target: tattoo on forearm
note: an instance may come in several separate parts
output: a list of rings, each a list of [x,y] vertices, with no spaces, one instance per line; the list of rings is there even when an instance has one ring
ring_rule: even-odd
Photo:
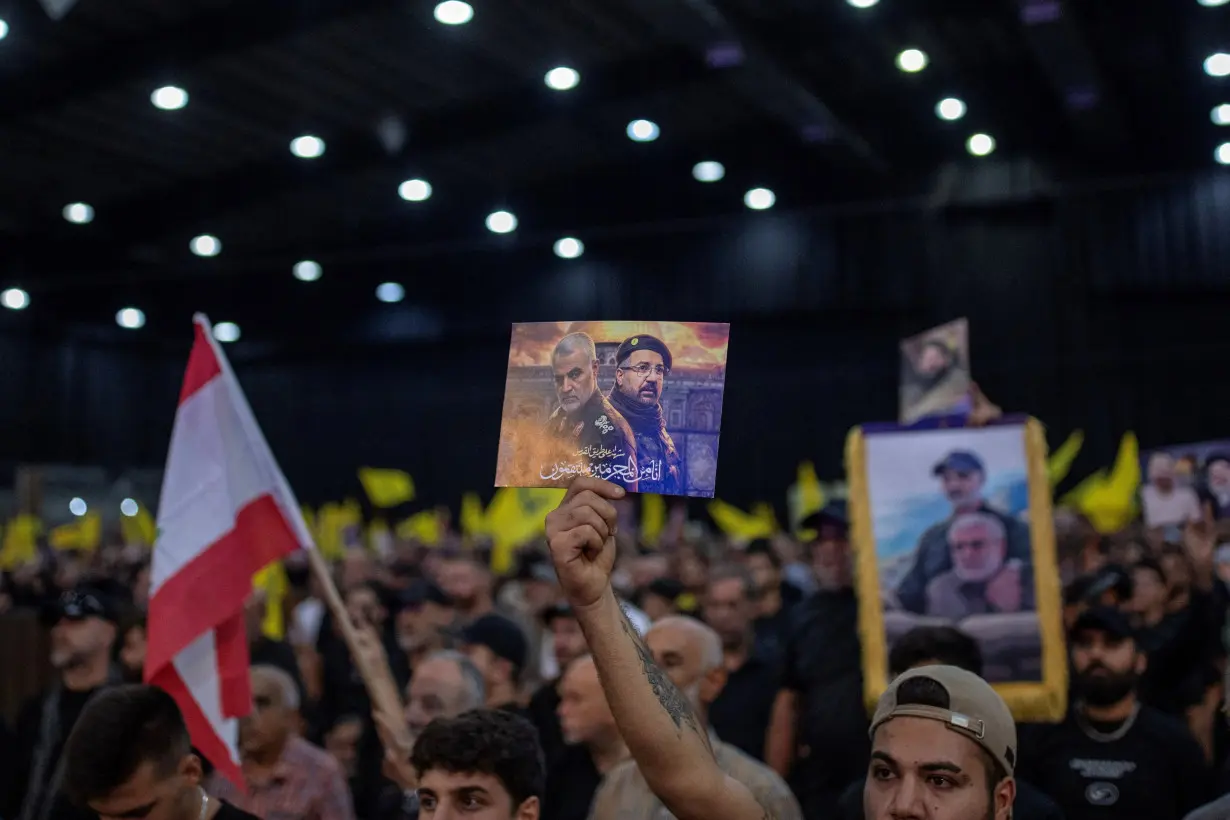
[[[643,672],[651,687],[656,698],[676,727],[681,737],[685,725],[700,737],[706,748],[713,754],[707,730],[700,723],[689,701],[657,664],[644,640],[621,608],[623,629],[636,648]]]

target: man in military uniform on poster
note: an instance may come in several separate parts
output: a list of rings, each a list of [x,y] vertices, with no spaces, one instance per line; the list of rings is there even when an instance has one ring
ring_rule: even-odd
[[[648,335],[631,336],[620,344],[616,354],[616,383],[609,396],[611,405],[628,421],[634,433],[640,471],[639,493],[681,494],[683,489],[680,477],[680,456],[667,429],[660,402],[666,376],[670,373],[674,361],[669,348],[658,338]]]
[[[598,388],[598,360],[594,341],[588,334],[577,332],[563,337],[556,345],[551,359],[558,406],[548,419],[546,427],[550,435],[568,445],[569,450],[564,462],[551,467],[543,466],[542,478],[571,478],[571,474],[560,473],[586,465],[592,475],[617,484],[632,492],[638,491],[638,463],[634,433],[628,422],[611,404]]]

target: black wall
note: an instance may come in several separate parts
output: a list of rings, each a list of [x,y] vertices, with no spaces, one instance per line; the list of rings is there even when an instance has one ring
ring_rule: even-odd
[[[1049,425],[1053,444],[1079,426],[1088,433],[1078,472],[1110,463],[1121,433],[1134,428],[1145,446],[1229,435],[1230,271],[1230,179],[1213,175],[935,207],[923,201],[821,212],[749,214],[730,220],[594,235],[582,260],[565,264],[528,249],[490,249],[434,259],[430,265],[430,321],[422,321],[423,305],[354,316],[314,334],[314,344],[288,331],[283,343],[234,346],[236,370],[289,478],[305,502],[353,493],[356,465],[402,466],[417,477],[424,500],[455,502],[463,490],[490,488],[493,476],[510,321],[593,319],[726,320],[733,321],[718,493],[730,502],[780,501],[800,458],[813,458],[824,477],[840,476],[843,437],[851,425],[896,415],[897,339],[964,314],[972,322],[974,376],[990,396],[1010,411],[1030,411]],[[0,336],[1,459],[150,466],[163,461],[189,334],[185,323],[182,346],[164,350],[62,334]],[[246,305],[242,322],[249,335],[273,309],[259,303]],[[448,294],[440,282],[460,283]]]

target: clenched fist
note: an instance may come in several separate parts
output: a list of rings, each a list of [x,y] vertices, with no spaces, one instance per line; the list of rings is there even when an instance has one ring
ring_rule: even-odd
[[[546,516],[546,535],[553,562],[564,594],[573,608],[584,608],[598,601],[608,588],[617,550],[615,542],[617,512],[611,501],[624,497],[625,490],[618,485],[591,477],[578,477],[573,480],[559,506]]]

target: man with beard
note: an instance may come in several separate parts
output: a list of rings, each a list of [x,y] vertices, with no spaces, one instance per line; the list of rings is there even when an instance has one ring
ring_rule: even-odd
[[[990,506],[983,497],[985,469],[980,458],[971,451],[958,450],[948,453],[932,470],[934,476],[940,479],[943,492],[952,505],[952,512],[948,518],[928,528],[919,539],[913,565],[899,584],[896,592],[901,608],[922,615],[926,610],[928,586],[933,579],[953,569],[948,537],[949,530],[957,516],[973,513],[985,513],[998,519],[1003,526],[1007,548],[1006,561],[1016,560],[1023,566],[1033,565],[1028,527],[1020,521]]]
[[[112,664],[113,648],[116,638],[117,602],[95,587],[80,586],[66,593],[43,613],[45,620],[51,627],[51,665],[56,672],[56,679],[47,693],[28,703],[19,715],[15,730],[16,767],[11,773],[12,787],[0,802],[0,816],[14,820],[66,820],[88,816],[83,810],[72,805],[64,794],[64,770],[61,764],[61,753],[65,742],[86,705],[106,687],[121,683],[122,675],[119,667]]]
[[[1179,820],[1210,797],[1211,778],[1202,752],[1183,724],[1139,702],[1136,685],[1147,664],[1128,620],[1116,609],[1094,606],[1079,617],[1069,635],[1075,702],[1066,720],[1058,725],[1033,725],[1023,739],[1019,773],[1057,802],[1068,820]]]
[[[582,461],[590,474],[620,485],[631,491],[637,491],[638,464],[635,438],[629,424],[598,389],[598,361],[594,341],[586,333],[574,333],[563,337],[557,344],[552,355],[552,367],[559,406],[547,420],[547,430],[552,437],[567,444],[569,451],[560,462],[566,467],[572,467],[575,460]],[[542,465],[540,471],[543,478],[552,478],[552,466]]]
[[[672,368],[673,358],[669,348],[658,338],[648,335],[639,335],[623,340],[616,353],[616,382],[610,394],[610,403],[629,423],[634,434],[637,464],[639,468],[639,487],[630,489],[644,493],[679,494],[683,492],[680,469],[681,458],[667,429],[660,402],[665,380]]]
[[[975,614],[1020,612],[1034,610],[1032,572],[1018,562],[1007,562],[1006,532],[999,519],[985,513],[972,513],[959,516],[950,527],[948,535],[953,569],[932,579],[927,588],[927,614],[956,621]]]

